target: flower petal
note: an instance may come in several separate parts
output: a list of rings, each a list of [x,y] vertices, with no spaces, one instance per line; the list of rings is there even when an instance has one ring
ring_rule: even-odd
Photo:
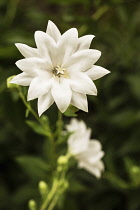
[[[70,86],[71,84],[71,89],[75,91],[76,92],[84,94],[95,95],[97,95],[97,90],[95,85],[91,79],[84,73],[82,72],[78,72],[80,73],[75,74],[77,73],[71,75]]]
[[[89,49],[85,49],[87,50],[81,50],[73,54],[71,57],[67,62],[65,66],[69,72],[74,71],[74,72],[79,71],[85,71],[90,68],[91,68],[94,63],[98,60],[101,55],[101,52],[97,50]]]
[[[85,72],[92,80],[95,80],[100,78],[104,76],[105,76],[105,75],[110,73],[111,72],[106,69],[102,67],[95,65],[94,66]]]
[[[60,38],[61,36],[61,34],[59,30],[55,24],[51,21],[49,19],[48,23],[46,33],[54,39],[56,43]]]
[[[78,39],[78,44],[76,52],[77,51],[82,50],[89,49],[92,39],[96,36],[92,35],[86,35],[84,36],[83,36]]]
[[[58,56],[59,64],[65,66],[65,62],[67,61],[68,57],[74,53],[77,47],[78,39],[78,32],[76,28],[72,28],[68,30],[62,35],[57,44],[58,50]]]
[[[89,162],[92,164],[96,164],[104,155],[104,153],[105,152],[101,151],[97,153],[95,157],[90,156],[89,158]],[[87,152],[88,152],[88,151],[87,150]],[[93,154],[93,156],[94,156],[94,155]]]
[[[89,129],[88,129],[85,131],[84,132],[81,128],[81,125],[78,130],[78,132],[74,130],[73,131],[73,132],[68,139],[68,144],[69,152],[73,155],[75,156],[75,154],[78,159],[79,155],[80,154],[81,154],[87,150],[89,143],[89,138],[91,134],[91,130]],[[80,135],[79,133],[80,130]]]
[[[54,78],[54,81],[52,85],[52,89],[51,92],[55,102],[58,108],[62,113],[65,112],[69,105],[71,100],[72,94],[72,92],[69,84],[68,79],[58,78]]]
[[[97,152],[101,151],[102,147],[101,143],[100,142],[100,141],[93,139],[89,142],[89,148],[92,148],[92,151]]]
[[[25,58],[27,59],[22,59],[17,61],[16,64],[19,69],[32,76],[36,76],[38,75],[45,74],[46,71],[47,73],[47,69],[50,69],[50,65],[42,59],[40,58]]]
[[[33,57],[40,57],[38,51],[38,49],[27,46],[29,45],[18,43],[15,44],[18,49],[22,55],[26,58]]]
[[[53,38],[46,33],[45,33],[41,31],[36,31],[35,34],[35,38],[36,44],[41,56],[42,57],[46,60],[47,60],[48,63],[52,65],[53,61],[54,58],[55,60],[56,47],[56,43]]]
[[[45,112],[54,102],[54,100],[52,96],[51,91],[49,91],[49,92],[42,96],[38,98],[38,113],[40,117],[44,111]]]
[[[101,171],[98,167],[98,165],[96,166],[89,163],[87,162],[89,161],[79,161],[78,166],[79,168],[83,168],[93,175],[94,175],[98,178],[102,177],[101,176]]]
[[[47,78],[45,79],[40,78],[42,77],[37,77],[33,79],[28,90],[28,94],[27,98],[28,102],[30,100],[32,100],[41,96],[45,94],[50,90],[52,82],[52,80]]]
[[[29,86],[31,82],[31,81],[35,78],[31,76],[23,72],[24,73],[21,73],[14,77],[10,82],[11,83],[12,83],[25,86]]]
[[[84,111],[87,112],[88,112],[88,107],[87,98],[85,94],[81,94],[73,91],[72,94],[71,104],[79,109]]]

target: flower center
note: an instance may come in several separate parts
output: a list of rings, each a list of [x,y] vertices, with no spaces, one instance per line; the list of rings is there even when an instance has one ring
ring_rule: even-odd
[[[59,65],[57,65],[52,71],[55,76],[62,77],[69,78],[67,73],[66,68],[62,67]]]

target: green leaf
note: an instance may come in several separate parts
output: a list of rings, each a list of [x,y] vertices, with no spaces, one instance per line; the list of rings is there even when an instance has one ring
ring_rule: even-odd
[[[26,122],[28,126],[32,128],[32,130],[36,132],[38,134],[45,136],[49,136],[50,134],[50,133],[47,128],[46,126],[46,129],[41,125],[37,122],[35,121],[27,120]]]
[[[104,175],[105,178],[115,187],[124,189],[128,189],[130,187],[129,184],[122,179],[116,175],[110,172],[106,172]]]
[[[26,156],[20,156],[16,158],[16,160],[24,170],[24,171],[31,179],[35,179],[40,180],[38,179],[46,178],[47,173],[49,170],[49,166],[43,159],[38,157],[25,155]]]
[[[83,192],[87,190],[87,189],[86,185],[84,185],[77,180],[73,179],[72,179],[70,183],[70,185],[68,191],[72,193]]]
[[[76,114],[75,114],[79,109],[71,105],[70,105],[66,111],[65,110],[64,115],[70,117],[74,117],[78,115]]]

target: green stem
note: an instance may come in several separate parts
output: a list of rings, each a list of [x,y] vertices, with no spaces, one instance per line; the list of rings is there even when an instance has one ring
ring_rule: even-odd
[[[41,207],[40,210],[45,210],[49,204],[53,197],[58,187],[58,180],[56,179],[54,179],[53,185],[51,190],[49,194],[44,202]]]
[[[58,188],[57,192],[56,192],[52,198],[52,199],[47,209],[48,210],[53,210],[53,209],[57,203],[57,202],[59,199],[61,195],[64,191],[64,189]],[[65,178],[66,170],[62,170],[62,172],[60,176],[60,180],[58,182],[59,184],[64,182],[65,180]]]
[[[53,209],[57,203],[57,202],[59,198],[60,194],[57,194],[52,201],[49,206],[47,210],[53,210]]]
[[[59,110],[58,113],[58,119],[56,124],[57,128],[56,131],[55,136],[57,136],[57,142],[61,136],[61,134],[63,126],[63,116],[61,112]]]
[[[38,122],[42,125],[44,129],[49,131],[50,132],[46,132],[48,138],[49,138],[52,142],[54,138],[52,134],[51,130],[47,124],[47,127],[45,123],[44,125],[44,122],[40,119],[42,118],[39,118],[35,111],[34,111],[30,105],[26,100],[23,93],[22,92],[19,86],[18,91],[19,89],[19,94],[23,102],[26,107],[32,114]]]
[[[58,200],[61,195],[65,190],[62,186],[65,181],[66,171],[67,173],[68,167],[65,166],[67,165],[64,165],[61,171],[57,171],[56,176],[54,179],[51,191],[50,192],[47,196],[42,205],[40,209],[41,210],[53,210],[53,209],[57,203]],[[66,156],[68,160],[72,156],[68,153],[64,156]],[[59,168],[59,165],[58,166]]]

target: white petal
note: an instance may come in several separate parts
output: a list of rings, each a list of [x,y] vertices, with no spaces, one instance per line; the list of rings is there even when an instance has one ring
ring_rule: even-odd
[[[82,111],[88,112],[88,107],[87,98],[85,94],[81,94],[73,91],[72,94],[71,104],[79,109],[84,110]]]
[[[111,72],[106,69],[102,67],[95,65],[94,66],[85,72],[92,80],[95,80],[100,78],[104,76],[105,76],[105,75],[110,73]]]
[[[22,59],[17,61],[16,64],[19,69],[32,76],[35,76],[43,74],[50,68],[49,64],[42,59],[40,58],[25,58],[27,59]]]
[[[100,141],[94,139],[90,141],[89,144],[89,148],[93,149],[91,150],[95,152],[101,151],[102,147],[101,143],[100,142]]]
[[[83,36],[78,39],[78,44],[76,52],[77,51],[82,50],[89,49],[92,39],[96,36],[92,35],[86,35],[84,36]]]
[[[82,130],[81,126],[76,130],[78,131],[74,130],[73,129],[73,133],[70,136],[68,140],[68,145],[69,151],[72,155],[76,155],[77,158],[81,159],[83,152],[84,152],[88,149],[90,134],[91,136],[91,131],[92,130],[88,129],[85,131]],[[79,132],[80,130],[80,134]]]
[[[84,161],[80,161],[78,164],[78,165],[79,168],[83,168],[93,175],[94,175],[98,178],[102,177],[101,176],[101,170],[97,169],[99,168],[93,165],[88,163],[89,162]]]
[[[25,58],[34,57],[40,57],[38,51],[38,49],[27,46],[29,45],[18,43],[15,44],[18,49]]]
[[[81,50],[73,54],[69,60],[67,62],[65,66],[69,72],[74,71],[74,72],[79,71],[85,71],[90,68],[91,68],[94,63],[98,60],[101,55],[101,52],[97,50],[89,49],[85,50]]]
[[[48,63],[50,63],[52,65],[53,60],[55,56],[56,50],[56,43],[53,38],[46,33],[45,33],[41,31],[36,31],[35,34],[35,38],[36,44],[41,56],[42,57],[48,61]]]
[[[11,83],[12,83],[25,86],[29,86],[31,82],[31,81],[35,78],[31,76],[23,72],[24,73],[19,74],[13,78],[10,82]]]
[[[92,155],[89,159],[89,161],[91,164],[95,164],[98,163],[100,159],[104,156],[104,152],[102,151],[101,151],[97,153],[95,157],[92,157]]]
[[[79,158],[85,160],[86,160],[91,164],[97,164],[104,155],[104,152],[102,151],[94,152],[94,149],[92,148],[90,148],[89,144],[88,147],[86,151],[81,154],[79,154]]]
[[[101,161],[98,161],[98,167],[100,171],[103,171],[104,169],[104,165],[103,161],[99,160]]]
[[[71,87],[71,89],[75,91],[76,92],[84,94],[95,95],[97,95],[97,90],[95,84],[93,82],[85,73],[80,72],[76,74],[72,74],[71,77],[70,83]]]
[[[54,102],[51,92],[49,90],[49,92],[42,96],[38,98],[38,113],[40,117],[44,111],[45,112]]]
[[[89,141],[88,146],[88,148],[81,154],[79,154],[79,158],[87,161],[91,164],[97,164],[104,155],[104,153],[101,149],[101,145],[99,141],[95,140],[91,141]]]
[[[62,113],[65,112],[69,105],[71,100],[72,93],[69,83],[68,79],[54,78],[54,81],[52,85],[52,91],[51,89],[52,95],[56,104],[58,108]]]
[[[30,100],[32,100],[41,96],[45,94],[50,90],[52,82],[52,80],[50,79],[45,78],[43,79],[39,77],[35,77],[37,78],[33,79],[28,90],[28,94],[27,98],[28,102]]]
[[[59,30],[55,24],[51,21],[49,19],[48,23],[46,33],[52,37],[55,41],[56,42],[60,39],[61,35],[60,31]]]
[[[65,63],[70,55],[72,55],[75,51],[77,47],[78,39],[78,33],[76,28],[72,28],[68,30],[62,35],[57,44],[58,50],[59,64],[62,65],[62,64],[65,65]]]
[[[73,131],[77,132],[78,130],[78,133],[80,129],[82,131],[80,132],[87,133],[87,130],[89,133],[89,129],[87,129],[86,124],[85,125],[84,121],[80,120],[80,121],[75,118],[72,118],[70,122],[70,124],[66,125],[66,129],[70,132],[74,132]],[[91,129],[90,132],[91,134]]]

